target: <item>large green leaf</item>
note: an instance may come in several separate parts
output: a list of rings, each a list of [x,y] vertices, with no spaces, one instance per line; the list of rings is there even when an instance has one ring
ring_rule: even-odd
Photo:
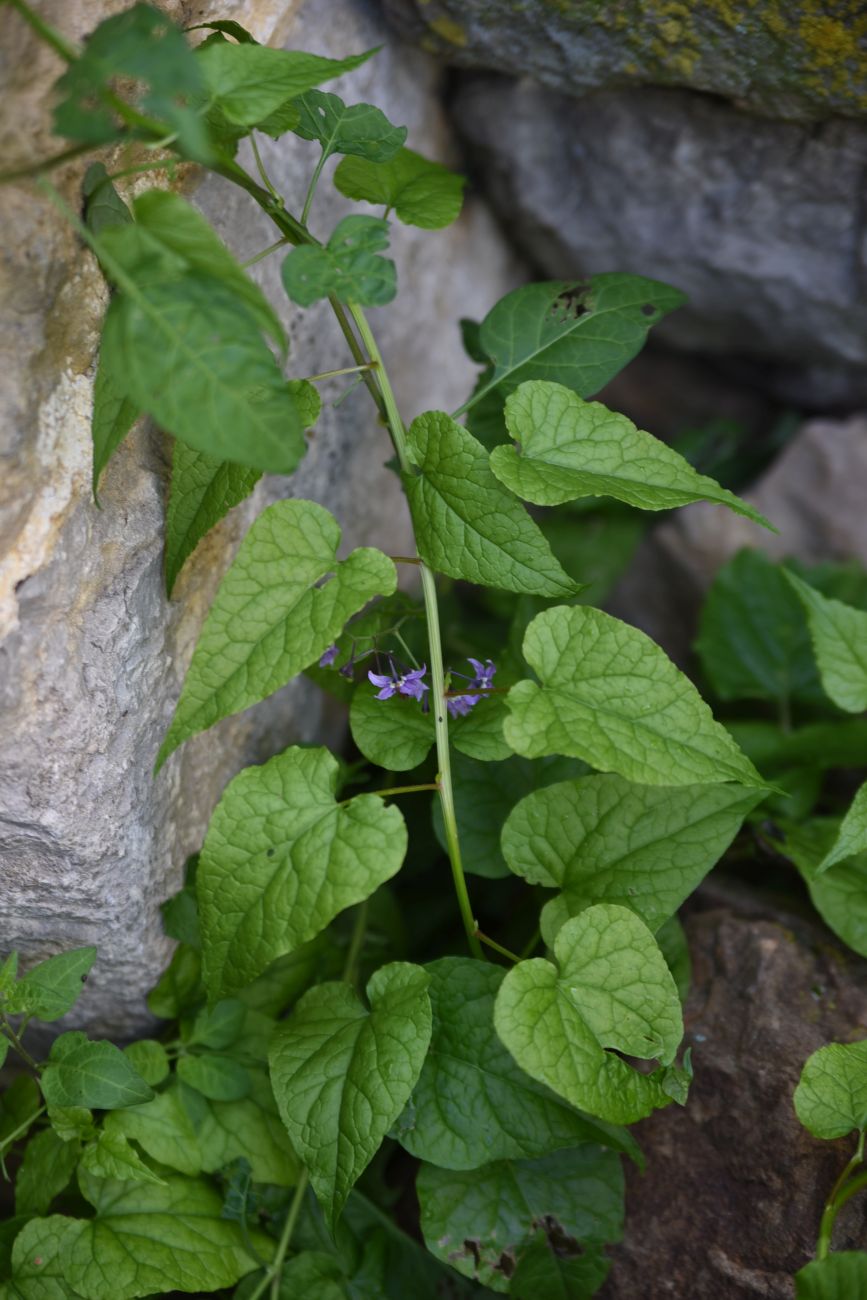
[[[201,1055],[182,1056],[178,1061],[177,1070],[178,1078],[210,1100],[232,1102],[241,1100],[248,1095],[251,1085],[250,1072],[241,1064],[230,1057],[206,1053]]]
[[[184,739],[267,697],[320,657],[341,631],[348,618],[378,594],[390,594],[397,584],[394,563],[374,548],[359,548],[343,561],[335,559],[341,530],[329,512],[311,501],[289,500],[275,503],[258,516],[246,536],[215,597],[196,646],[173,720],[158,755],[157,768]]]
[[[365,158],[344,158],[334,173],[334,183],[337,189],[348,198],[379,204],[393,210],[401,222],[426,229],[437,229],[446,226],[456,219],[461,209],[465,178],[407,148],[401,148],[389,162],[372,162]]]
[[[114,1109],[143,1103],[153,1096],[152,1090],[120,1049],[106,1041],[90,1042],[82,1032],[75,1031],[60,1035],[52,1045],[47,1066],[43,1070],[40,1081],[46,1103],[53,1107],[84,1107],[102,1109]]]
[[[822,1260],[813,1260],[795,1274],[796,1300],[855,1300],[867,1294],[867,1252],[847,1251],[834,1251]]]
[[[564,385],[536,379],[522,384],[506,400],[505,418],[508,429],[517,446],[498,446],[491,452],[491,468],[500,480],[521,498],[539,505],[553,506],[584,497],[611,497],[644,510],[665,510],[701,500],[723,505],[755,522],[769,526],[758,512],[710,478],[700,474],[672,448],[598,402],[588,402]]]
[[[249,1068],[250,1092],[242,1100],[228,1101],[208,1100],[187,1088],[181,1089],[181,1097],[195,1129],[195,1147],[200,1154],[201,1170],[214,1173],[241,1157],[249,1161],[254,1181],[286,1187],[295,1186],[299,1171],[298,1161],[279,1115],[267,1069],[257,1067]]]
[[[482,585],[546,596],[570,596],[580,591],[581,585],[572,581],[553,556],[543,534],[522,505],[492,474],[484,448],[461,426],[442,412],[428,412],[414,419],[408,433],[409,455],[420,473],[406,477],[405,483],[420,555],[436,571]]]
[[[822,872],[852,856],[867,852],[867,781],[859,787],[840,825],[838,833],[833,845],[817,868],[817,872]]]
[[[730,780],[749,786],[763,786],[762,778],[713,716],[693,685],[646,634],[594,608],[557,606],[540,614],[530,623],[523,641],[524,656],[541,681],[522,680],[506,696],[510,714],[504,725],[505,738],[515,751],[530,758],[556,753],[582,758],[601,771],[614,771],[632,781],[655,785],[710,784]]]
[[[206,983],[214,999],[239,989],[263,972],[272,960],[297,948],[320,932],[342,910],[365,899],[400,869],[406,849],[406,830],[400,811],[374,795],[363,795],[337,804],[334,797],[339,771],[337,760],[325,749],[292,748],[261,766],[246,768],[228,785],[210,822],[197,874]]]
[[[84,983],[97,955],[96,947],[88,946],[57,955],[38,964],[19,980],[7,998],[4,1009],[10,1014],[25,1014],[47,1022],[57,1020],[71,1009],[82,992]]]
[[[406,771],[415,768],[425,759],[435,740],[434,725],[431,712],[423,712],[420,703],[414,699],[397,695],[385,700],[377,700],[375,687],[363,680],[355,690],[350,709],[350,726],[353,739],[361,752],[368,760],[390,771]]]
[[[540,1232],[523,1256],[510,1282],[509,1295],[514,1300],[537,1300],[543,1296],[548,1300],[591,1300],[605,1280],[611,1263],[606,1256],[594,1248],[572,1255],[563,1255],[560,1241],[551,1241],[544,1232]]]
[[[63,1246],[67,1281],[87,1300],[104,1300],[108,1292],[116,1300],[175,1290],[210,1291],[231,1286],[255,1267],[255,1261],[246,1251],[238,1225],[221,1217],[222,1200],[216,1190],[202,1182],[173,1175],[167,1176],[164,1185],[96,1179],[88,1175],[80,1176],[82,1190],[97,1212],[94,1218],[82,1222],[77,1234]],[[256,1233],[256,1248],[269,1250],[269,1239]]]
[[[158,1162],[187,1175],[197,1175],[204,1167],[194,1124],[183,1104],[181,1093],[176,1086],[171,1086],[147,1103],[112,1112],[105,1117],[104,1132],[135,1140],[149,1156]]]
[[[347,106],[341,98],[335,94],[312,89],[297,98],[294,104],[300,116],[292,131],[304,139],[317,141],[321,144],[323,160],[336,153],[357,156],[378,163],[386,162],[396,154],[406,140],[407,128],[394,126],[380,109],[366,103]]]
[[[554,757],[532,762],[515,756],[502,761],[480,762],[458,753],[452,760],[455,810],[460,838],[464,869],[469,873],[490,878],[508,877],[509,870],[500,848],[500,838],[505,820],[521,798],[534,790],[543,788],[563,779],[578,776],[585,768],[577,760]],[[434,829],[441,846],[447,846],[440,802],[436,797],[431,805]]]
[[[427,991],[428,977],[422,968],[406,963],[392,963],[376,970],[367,987],[369,1011],[346,983],[327,983],[309,990],[274,1034],[270,1055],[272,1081],[280,1113],[297,1153],[305,1164],[329,1226],[333,1229],[351,1188],[378,1149],[387,1132],[402,1111],[422,1067],[431,1037],[431,1009]]]
[[[592,775],[553,785],[530,794],[513,809],[502,830],[502,851],[509,868],[532,883],[563,891],[559,914],[564,919],[597,902],[615,903],[632,909],[653,932],[674,914],[729,846],[747,813],[762,799],[761,794],[734,785],[666,787],[636,785],[616,775]]]
[[[261,472],[242,465],[213,458],[176,439],[173,444],[171,485],[166,517],[165,540],[165,562],[167,591],[170,596],[181,569],[200,541],[231,509],[249,496],[261,477]],[[307,380],[292,380],[286,385],[298,407],[305,428],[315,424],[322,405],[317,390]]]
[[[580,1255],[581,1244],[620,1240],[623,1218],[623,1176],[617,1155],[590,1146],[557,1153],[532,1161],[499,1161],[475,1171],[449,1171],[423,1163],[416,1182],[421,1209],[421,1226],[429,1251],[463,1274],[498,1292],[508,1293],[511,1273],[535,1243],[541,1227],[566,1254]],[[539,1293],[533,1300],[549,1300],[548,1293]]]
[[[154,189],[145,192],[134,201],[134,210],[136,222],[163,246],[182,259],[189,269],[220,281],[249,308],[260,329],[285,351],[286,335],[279,318],[260,288],[247,274],[205,218],[181,196],[170,191]]]
[[[260,333],[258,320],[241,299],[220,280],[193,271],[166,278],[134,281],[123,272],[123,292],[112,301],[103,325],[102,347],[108,349],[114,381],[123,380],[127,400],[153,416],[162,427],[190,445],[216,458],[232,460],[267,472],[292,473],[305,451],[303,424],[297,402],[286,385],[277,362]]]
[[[131,78],[144,88],[138,105],[151,118],[166,124],[166,134],[176,133],[183,152],[200,162],[209,162],[211,153],[204,124],[188,102],[202,93],[201,69],[178,28],[159,9],[140,2],[100,23],[89,37],[81,56],[72,63],[54,87],[58,98],[54,111],[55,133],[96,146],[130,133],[112,105],[109,95],[119,77],[127,97]]]
[[[591,1141],[634,1152],[630,1137],[582,1115],[520,1069],[498,1038],[493,1023],[494,1001],[506,972],[500,967],[465,957],[443,958],[426,966],[434,1022],[430,1049],[409,1101],[392,1134],[415,1157],[447,1169],[474,1169],[495,1160],[530,1158]]]
[[[793,862],[806,882],[813,904],[828,926],[858,954],[867,958],[867,851],[849,857],[824,873],[818,869],[831,851],[839,832],[839,822],[835,819],[818,818],[802,825],[784,824],[784,841],[773,845]]]
[[[847,712],[859,713],[867,709],[867,613],[835,599],[829,599],[789,570],[785,570],[786,576],[806,609],[810,632],[823,686],[832,701]]]
[[[213,102],[230,122],[246,127],[257,125],[291,100],[325,81],[357,68],[373,54],[373,50],[341,60],[335,60],[297,51],[280,50],[247,43],[235,45],[228,42],[217,42],[199,50],[198,61],[205,84]]]
[[[480,326],[479,345],[491,362],[491,372],[463,409],[467,409],[496,388],[498,406],[524,381],[539,379],[561,383],[587,398],[598,391],[642,348],[649,328],[686,300],[681,292],[658,282],[624,274],[601,274],[585,282],[551,281],[523,286],[509,293],[492,308]]]
[[[281,271],[284,287],[291,300],[304,307],[331,295],[343,302],[354,302],[364,306],[386,305],[394,298],[396,291],[396,274],[394,262],[379,255],[388,245],[388,222],[381,218],[353,215],[343,218],[337,225],[326,246],[305,244],[293,249],[284,259]]]
[[[64,1142],[50,1127],[36,1134],[28,1143],[15,1181],[15,1210],[18,1215],[45,1215],[53,1200],[68,1184],[79,1158],[78,1143]]]
[[[853,1131],[867,1128],[867,1039],[852,1043],[832,1043],[813,1053],[805,1063],[794,1096],[794,1105],[800,1121],[814,1136],[829,1140],[845,1136]]]
[[[612,1123],[631,1123],[670,1101],[664,1074],[641,1075],[607,1047],[631,1056],[672,1061],[683,1031],[679,995],[664,959],[650,932],[633,912],[615,905],[598,904],[563,924],[555,940],[556,966],[544,959],[524,960],[507,973],[496,1000],[494,1022],[498,1035],[523,1070],[577,1107]]]

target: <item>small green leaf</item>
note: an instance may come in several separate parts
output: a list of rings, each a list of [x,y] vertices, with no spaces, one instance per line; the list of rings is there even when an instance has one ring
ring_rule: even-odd
[[[273,355],[259,331],[259,320],[243,301],[219,279],[190,270],[167,278],[133,280],[124,272],[122,291],[111,303],[103,325],[102,347],[108,349],[113,376],[122,373],[126,399],[151,414],[164,429],[209,456],[237,462],[267,472],[292,473],[306,450],[300,411]]]
[[[831,851],[839,832],[839,823],[834,819],[816,819],[799,826],[784,823],[784,840],[774,846],[794,863],[807,885],[813,904],[827,925],[859,955],[867,957],[867,851],[850,856],[829,871],[820,873],[818,868]]]
[[[424,713],[418,701],[398,695],[386,700],[377,700],[375,687],[363,680],[354,691],[350,711],[350,726],[353,739],[361,752],[368,760],[388,770],[406,771],[416,767],[423,762],[434,743],[434,724],[430,712]]]
[[[829,599],[789,570],[784,573],[806,609],[812,642],[823,686],[832,701],[847,712],[858,713],[867,709],[867,613],[835,599]]]
[[[62,1142],[73,1144],[77,1151],[79,1141],[88,1141],[96,1134],[96,1127],[90,1110],[82,1107],[59,1107],[47,1106],[48,1118],[53,1130]]]
[[[99,1300],[106,1295],[106,1278],[110,1278],[111,1296],[117,1300],[180,1289],[187,1291],[211,1291],[231,1286],[256,1265],[245,1249],[238,1225],[221,1218],[221,1197],[208,1185],[172,1174],[163,1185],[96,1179],[87,1174],[80,1178],[83,1193],[96,1209],[96,1216],[82,1223],[77,1234],[64,1249],[68,1282],[88,1300]],[[256,1244],[269,1251],[270,1241],[256,1233]]]
[[[48,1218],[33,1219],[17,1234],[12,1250],[12,1279],[7,1285],[0,1284],[0,1297],[4,1300],[81,1300],[81,1294],[71,1288],[66,1271],[66,1261],[69,1249],[83,1227],[80,1221],[56,1215]]]
[[[588,402],[560,383],[537,380],[523,383],[506,399],[505,422],[517,446],[496,446],[491,454],[491,469],[505,485],[523,499],[539,505],[553,506],[585,497],[610,497],[645,510],[666,510],[701,500],[724,505],[757,523],[771,527],[758,512],[710,478],[700,474],[673,449],[598,402]]]
[[[150,1100],[154,1092],[119,1048],[106,1041],[90,1042],[80,1033],[63,1034],[53,1043],[48,1064],[41,1074],[41,1084],[46,1103],[50,1106],[113,1109],[134,1105]]]
[[[92,488],[95,503],[99,506],[98,487],[102,471],[141,413],[138,405],[127,396],[124,360],[117,333],[109,331],[102,336],[97,373],[94,385],[91,430],[93,449]]]
[[[465,406],[473,406],[494,389],[499,409],[507,396],[526,380],[556,381],[587,398],[600,390],[643,347],[649,328],[686,300],[680,291],[655,281],[624,274],[602,274],[583,282],[551,281],[527,285],[510,292],[493,307],[482,323],[478,342],[493,366],[490,375]]]
[[[714,692],[723,700],[755,698],[821,704],[826,700],[820,686],[811,649],[805,615],[799,601],[784,577],[782,566],[772,563],[761,551],[744,549],[719,571],[701,613],[700,632],[696,647]]]
[[[66,1187],[78,1162],[79,1154],[77,1143],[65,1142],[51,1127],[36,1134],[28,1143],[16,1178],[15,1189],[15,1212],[20,1215],[46,1215],[52,1202]]]
[[[833,1043],[814,1052],[805,1063],[794,1096],[795,1109],[801,1123],[816,1137],[829,1140],[845,1136],[853,1131],[867,1129],[867,1040],[851,1043]]]
[[[176,949],[169,966],[147,998],[147,1005],[152,1014],[162,1019],[171,1020],[175,1019],[192,1006],[200,1002],[204,995],[201,983],[201,959],[198,952],[182,945]]]
[[[592,775],[548,786],[529,795],[514,807],[502,830],[502,851],[509,868],[532,884],[561,889],[560,920],[576,914],[592,904],[605,902],[631,908],[653,932],[672,916],[731,844],[745,817],[760,801],[763,795],[732,785],[667,787],[636,785],[616,775]]]
[[[203,1009],[197,1016],[185,1040],[189,1045],[198,1044],[214,1049],[224,1049],[235,1043],[241,1034],[247,1014],[247,1005],[238,999],[223,999],[210,1009]]]
[[[513,687],[506,698],[511,715],[504,724],[504,736],[514,750],[530,758],[556,753],[580,757],[601,771],[614,771],[632,781],[654,785],[716,784],[725,779],[749,786],[765,787],[763,779],[713,716],[693,685],[646,634],[594,608],[557,606],[540,614],[529,625],[523,643],[523,655],[542,683],[526,680]]]
[[[334,60],[297,51],[280,50],[248,43],[234,45],[228,42],[219,42],[201,49],[197,58],[209,95],[229,121],[248,127],[256,125],[293,99],[325,81],[361,66],[376,50],[341,60]]]
[[[16,985],[19,957],[17,951],[11,951],[0,965],[0,997],[5,998]]]
[[[489,878],[508,878],[509,869],[500,848],[500,838],[506,818],[522,797],[535,790],[551,785],[557,780],[578,775],[585,769],[577,760],[554,757],[533,762],[514,756],[503,761],[479,762],[458,753],[452,763],[455,810],[459,831],[464,869],[469,873]],[[441,845],[447,848],[440,801],[435,797],[432,804],[434,830]]]
[[[249,1093],[251,1084],[248,1071],[238,1062],[224,1056],[207,1054],[200,1056],[182,1056],[177,1063],[177,1075],[183,1082],[211,1100],[231,1102],[241,1100]]]
[[[183,1088],[185,1102],[195,1124],[197,1148],[201,1153],[202,1169],[207,1172],[217,1171],[241,1156],[250,1162],[254,1181],[288,1188],[295,1185],[301,1168],[279,1115],[270,1080],[266,1069],[250,1068],[250,1093],[244,1099],[228,1102],[207,1100],[198,1093]]]
[[[164,934],[194,949],[200,949],[201,944],[198,920],[197,904],[193,886],[186,885],[160,905]]]
[[[319,933],[340,911],[365,899],[400,869],[406,849],[406,829],[399,810],[373,795],[362,795],[338,805],[333,798],[339,771],[337,761],[324,749],[291,748],[259,767],[246,768],[229,784],[210,822],[197,874],[206,982],[215,998],[245,986],[279,956],[293,951]]]
[[[815,870],[820,873],[850,857],[867,852],[867,781],[858,789],[849,808],[842,821],[834,844]]]
[[[165,564],[167,594],[171,595],[181,569],[200,541],[231,509],[249,496],[261,477],[261,471],[208,456],[179,440],[175,440],[172,455],[172,478],[166,520]]]
[[[795,1274],[796,1300],[853,1300],[867,1294],[867,1253],[852,1251],[834,1251],[822,1260],[813,1260]]]
[[[596,1246],[565,1255],[559,1238],[552,1241],[541,1231],[533,1241],[522,1258],[511,1279],[508,1293],[512,1300],[538,1300],[543,1296],[548,1300],[591,1300],[604,1282],[610,1267],[610,1261]]]
[[[434,1018],[430,1050],[406,1108],[396,1123],[392,1134],[414,1157],[448,1169],[474,1169],[495,1160],[533,1157],[594,1141],[635,1154],[630,1136],[585,1117],[522,1071],[496,1036],[493,1020],[495,998],[506,973],[502,968],[468,958],[453,957],[435,961],[425,968],[430,978],[429,993]]]
[[[177,746],[200,730],[269,696],[321,656],[342,629],[348,618],[378,594],[389,594],[397,586],[394,562],[374,548],[359,548],[343,561],[335,559],[341,530],[328,511],[310,501],[288,500],[275,503],[259,515],[249,530],[214,599],[198,641],[169,732],[158,754],[157,769]]]
[[[428,412],[415,418],[408,432],[409,455],[421,473],[404,480],[420,555],[436,571],[482,585],[546,596],[570,596],[581,590],[581,584],[573,582],[555,559],[541,531],[518,500],[499,483],[490,470],[486,450],[464,428],[442,412]]]
[[[209,162],[211,154],[206,132],[198,113],[185,102],[202,94],[200,66],[178,28],[159,9],[139,2],[131,8],[100,23],[88,38],[83,51],[55,85],[58,101],[54,110],[54,131],[59,135],[94,145],[104,144],[130,133],[112,106],[109,94],[119,77],[128,96],[130,79],[145,86],[139,104],[144,113],[166,124],[166,134],[176,133],[182,150],[195,161]]]
[[[202,1155],[194,1125],[184,1106],[177,1087],[171,1086],[147,1103],[111,1112],[104,1120],[104,1132],[112,1136],[121,1136],[136,1141],[150,1157],[159,1163],[188,1175],[198,1174],[202,1168]]]
[[[353,215],[339,221],[326,246],[302,245],[292,250],[283,261],[281,274],[285,290],[291,300],[306,308],[320,299],[333,295],[343,302],[355,302],[363,306],[385,305],[394,298],[396,291],[396,273],[394,263],[378,254],[388,246],[388,222],[381,218]]]
[[[388,162],[377,162],[364,158],[344,158],[334,173],[334,183],[337,189],[348,198],[384,205],[388,209],[393,209],[400,222],[426,229],[439,229],[452,223],[461,211],[465,178],[407,148],[402,148]]]
[[[422,1067],[431,1037],[431,1009],[427,992],[428,978],[422,968],[406,963],[392,963],[377,970],[367,986],[369,1012],[348,984],[324,983],[306,992],[289,1019],[279,1026],[271,1043],[271,1075],[280,1113],[295,1148],[309,1170],[311,1181],[332,1232],[351,1188],[370,1161],[405,1104]]]
[[[623,1232],[623,1176],[617,1155],[588,1145],[530,1161],[498,1161],[476,1171],[448,1171],[423,1163],[417,1178],[422,1230],[429,1251],[464,1275],[499,1293],[509,1292],[509,1276],[535,1244],[540,1227],[544,1224],[562,1250],[580,1252],[580,1242],[618,1241]],[[540,1292],[533,1300],[554,1300],[555,1293]]]
[[[323,160],[336,153],[356,156],[378,163],[388,162],[404,143],[407,133],[406,127],[395,127],[379,109],[367,103],[348,106],[335,94],[313,89],[295,99],[295,106],[299,113],[298,124],[291,129],[305,140],[318,141],[322,147]]]
[[[240,44],[258,45],[259,43],[241,24],[233,20],[219,20],[194,24],[185,30],[192,31],[205,29],[231,36]]]
[[[260,288],[247,274],[205,218],[189,203],[179,195],[166,190],[152,189],[139,196],[134,203],[135,218],[139,226],[171,252],[183,260],[188,269],[222,282],[234,295],[248,307],[259,328],[285,351],[287,344],[285,332],[279,318]]]
[[[87,227],[97,236],[110,226],[131,224],[134,218],[127,205],[120,197],[109,177],[103,162],[94,162],[87,168],[82,185],[82,191],[85,197],[85,205],[84,214]]]
[[[103,1131],[83,1149],[79,1168],[98,1179],[115,1179],[126,1182],[147,1182],[165,1186],[164,1181],[147,1166],[122,1134]]]
[[[524,960],[507,973],[496,1000],[494,1020],[498,1035],[518,1064],[530,1075],[575,1106],[614,1124],[631,1123],[670,1102],[659,1075],[641,1075],[606,1047],[629,1055],[671,1061],[682,1034],[681,1009],[676,987],[654,938],[635,914],[621,907],[600,903],[563,924],[554,943],[558,967],[543,959]]]
[[[10,1014],[28,1014],[48,1023],[57,1020],[71,1009],[83,990],[83,985],[97,955],[96,947],[88,946],[55,956],[40,963],[20,979],[7,1000],[6,1009]]]
[[[150,1086],[154,1087],[164,1081],[168,1076],[170,1067],[166,1051],[161,1042],[153,1039],[143,1039],[132,1043],[122,1050],[140,1075]]]

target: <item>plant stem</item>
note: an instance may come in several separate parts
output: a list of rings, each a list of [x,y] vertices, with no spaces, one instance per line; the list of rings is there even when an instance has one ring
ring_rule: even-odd
[[[19,1036],[7,1019],[5,1015],[0,1015],[0,1030],[8,1039],[14,1049],[35,1072],[40,1073],[41,1067],[24,1047]]]
[[[299,1178],[282,1231],[275,1256],[267,1271],[247,1300],[259,1300],[270,1286],[271,1300],[279,1300],[281,1273],[304,1198],[308,1182],[308,1174],[305,1168]]]
[[[444,705],[446,689],[435,578],[433,572],[421,561],[420,569],[429,643],[433,709],[438,765],[438,781],[447,847],[457,899],[470,949],[473,955],[481,959],[483,955],[469,897],[462,863],[453,792],[448,734],[448,712]],[[401,469],[405,473],[412,472],[407,452],[406,434],[391,384],[374,336],[360,307],[351,303],[349,309],[363,344],[372,360],[378,361],[377,376],[389,427]]]
[[[343,973],[343,980],[355,986],[357,978],[357,967],[363,944],[367,925],[368,913],[368,901],[364,900],[358,908]]]
[[[421,560],[417,557],[412,557],[400,555],[389,556],[394,563],[399,563],[413,565],[417,566],[421,564]]]
[[[4,1159],[7,1152],[18,1138],[28,1131],[31,1126],[46,1111],[46,1107],[43,1106],[40,1110],[29,1116],[11,1132],[0,1142],[0,1159]]]
[[[258,172],[263,183],[275,201],[282,206],[283,201],[270,179],[265,168],[256,142],[254,133],[252,131],[249,137],[254,158]]]
[[[284,246],[290,241],[284,236],[241,264],[244,270],[256,264],[274,251]]]
[[[77,49],[72,45],[54,28],[38,15],[22,0],[6,0],[10,5],[25,19],[41,39],[53,49],[61,58],[70,63],[75,61],[79,56]]]
[[[516,964],[521,961],[521,957],[489,937],[477,928],[476,933],[477,937],[484,944]]]
[[[368,362],[359,365],[330,370],[312,375],[307,377],[308,382],[317,382],[336,377],[375,369],[375,363]]]
[[[312,175],[303,206],[301,217],[301,224],[306,226],[315,191],[327,156],[324,150],[323,150]]]
[[[835,1221],[843,1205],[859,1190],[867,1184],[867,1173],[863,1172],[850,1180],[850,1176],[864,1160],[865,1130],[860,1132],[856,1150],[838,1178],[826,1202],[820,1223],[816,1254],[816,1260],[822,1260],[828,1257]]]
[[[402,794],[427,791],[435,791],[439,790],[439,785],[435,782],[392,787],[380,789],[370,792],[380,797],[390,797]]]

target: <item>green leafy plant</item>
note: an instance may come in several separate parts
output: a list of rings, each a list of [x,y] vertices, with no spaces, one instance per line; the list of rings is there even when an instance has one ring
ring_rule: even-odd
[[[39,1060],[21,1039],[31,1018],[52,1022],[71,1009],[94,950],[56,956],[19,978],[14,953],[0,970],[0,1042],[27,1065],[1,1102],[0,1151],[20,1161],[15,1215],[2,1235],[0,1295],[114,1300],[179,1291],[284,1296],[593,1295],[608,1272],[604,1247],[622,1234],[623,1155],[641,1159],[626,1125],[687,1096],[692,1064],[681,1051],[684,962],[675,913],[776,783],[755,736],[741,748],[687,679],[646,635],[586,603],[585,582],[551,540],[586,517],[625,554],[638,534],[630,510],[660,511],[699,500],[766,522],[738,497],[591,397],[639,351],[651,326],[683,301],[677,289],[620,273],[520,287],[462,330],[479,382],[458,411],[425,411],[404,427],[388,369],[363,309],[393,299],[398,268],[387,256],[390,217],[433,231],[458,216],[463,181],[405,146],[406,132],[369,104],[350,104],[319,86],[358,67],[371,51],[339,60],[261,47],[234,21],[211,23],[196,48],[157,10],[143,2],[103,23],[77,51],[20,0],[11,4],[67,60],[54,121],[72,156],[111,142],[159,152],[158,165],[193,160],[245,191],[273,221],[286,295],[299,308],[327,298],[351,355],[327,375],[286,377],[287,340],[277,312],[205,222],[181,196],[151,189],[127,207],[101,163],[87,171],[84,222],[66,212],[111,283],[93,402],[94,485],[140,413],[174,438],[165,548],[169,592],[200,539],[268,473],[292,474],[321,411],[317,384],[348,373],[364,384],[390,434],[418,551],[400,558],[363,546],[339,561],[340,524],[322,506],[293,498],[268,507],[252,524],[207,614],[156,768],[190,737],[269,696],[303,671],[346,703],[359,761],[347,764],[324,748],[293,746],[228,783],[182,891],[164,905],[164,925],[179,947],[147,1004],[164,1028],[124,1050],[70,1030]],[[863,708],[852,612],[795,574],[773,580],[781,607],[805,598],[822,683],[840,708]],[[715,636],[705,635],[706,670],[724,700],[747,684],[782,701],[817,688],[802,639],[761,667],[714,660]],[[257,157],[258,180],[236,162],[238,142],[259,132],[319,146],[305,196],[280,196]],[[347,216],[321,239],[310,226],[324,161],[338,154],[337,190],[385,211]],[[831,882],[864,847],[863,798],[826,845],[814,876]],[[393,1215],[395,1164],[419,1195],[422,1248]],[[403,881],[419,885],[432,871],[437,887],[407,908]],[[397,594],[397,563],[417,574],[420,596]],[[452,952],[452,913],[461,920],[461,952]],[[479,601],[495,616],[484,626],[469,607]],[[372,769],[414,774],[400,786]],[[523,503],[565,511],[540,517]]]

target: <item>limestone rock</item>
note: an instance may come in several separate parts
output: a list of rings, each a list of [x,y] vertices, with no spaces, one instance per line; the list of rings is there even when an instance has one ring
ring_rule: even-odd
[[[612,1250],[614,1264],[599,1300],[654,1300],[710,1297],[728,1300],[792,1300],[793,1274],[813,1256],[824,1200],[855,1146],[853,1141],[821,1142],[799,1124],[791,1101],[803,1064],[812,1052],[831,1041],[850,1041],[867,1033],[867,972],[863,961],[841,950],[820,926],[738,890],[720,892],[712,887],[691,904],[696,910],[686,923],[693,965],[693,983],[685,1011],[685,1044],[692,1047],[695,1076],[685,1108],[674,1105],[638,1124],[634,1131],[648,1161],[645,1173],[628,1168],[625,1242]],[[857,1196],[838,1218],[834,1249],[862,1249],[867,1229],[867,1202]]]
[[[857,0],[834,4],[803,0],[770,0],[749,4],[718,0],[693,5],[675,0],[522,0],[491,5],[490,0],[385,0],[386,10],[401,32],[460,66],[487,68],[529,77],[571,94],[630,83],[688,87],[732,99],[770,116],[815,119],[835,113],[862,117],[867,109],[867,16]]]
[[[2,361],[3,436],[0,501],[0,950],[20,949],[26,964],[76,944],[97,943],[99,958],[73,1021],[100,1033],[124,1036],[147,1022],[143,998],[169,956],[157,904],[178,887],[185,858],[199,846],[211,810],[227,780],[245,763],[262,760],[293,741],[335,737],[335,722],[316,689],[297,682],[254,710],[189,743],[155,781],[150,770],[205,611],[245,527],[262,505],[282,494],[314,497],[333,511],[344,527],[344,545],[378,544],[395,553],[406,551],[408,525],[396,479],[383,465],[390,450],[361,389],[335,410],[340,384],[322,390],[326,405],[304,464],[292,480],[268,481],[199,547],[167,603],[162,576],[162,531],[167,483],[167,441],[146,425],[135,429],[104,474],[99,511],[91,502],[89,414],[99,322],[107,296],[96,264],[43,196],[24,185],[3,190],[4,218]],[[463,399],[475,373],[462,354],[456,320],[479,315],[516,282],[517,268],[483,207],[472,203],[454,228],[431,234],[397,226],[393,243],[402,289],[375,325],[406,416],[432,405],[450,409]],[[262,0],[228,3],[166,5],[168,13],[186,23],[230,15],[264,41],[271,37],[317,53],[342,56],[386,42],[386,49],[346,84],[346,94],[379,103],[394,121],[408,124],[413,146],[448,163],[453,147],[438,101],[439,71],[424,53],[388,47],[388,33],[365,0],[328,5]],[[4,20],[8,166],[58,151],[49,129],[50,85],[62,68],[11,11]],[[279,254],[259,264],[255,272],[282,310],[293,338],[289,374],[305,376],[346,363],[345,343],[326,310],[296,313],[279,287]],[[274,241],[274,234],[253,202],[210,180],[194,196],[231,248],[244,259]],[[290,137],[263,150],[274,180],[293,202],[304,196],[317,146]],[[77,38],[124,4],[52,0],[39,11],[68,35]],[[313,211],[314,228],[327,232],[346,208],[324,180]],[[75,163],[53,177],[67,201],[77,208],[84,165]]]
[[[691,352],[736,355],[763,371],[761,382],[784,399],[822,411],[861,405],[867,398],[867,232],[862,201],[867,167],[867,124],[838,118],[813,126],[764,120],[739,111],[722,100],[685,91],[650,88],[608,91],[573,100],[526,81],[479,75],[469,79],[457,93],[453,114],[477,158],[485,189],[521,251],[545,274],[557,279],[617,269],[657,278],[685,290],[689,302],[654,331],[657,337]]]
[[[774,558],[796,557],[808,563],[856,559],[867,568],[867,521],[864,510],[863,484],[867,481],[867,416],[859,415],[842,421],[814,420],[806,423],[774,465],[744,496],[780,530],[775,535],[726,510],[699,504],[683,508],[652,530],[640,547],[631,566],[608,600],[606,608],[652,635],[677,662],[685,663],[695,631],[700,604],[718,569],[742,547],[758,547]]]

